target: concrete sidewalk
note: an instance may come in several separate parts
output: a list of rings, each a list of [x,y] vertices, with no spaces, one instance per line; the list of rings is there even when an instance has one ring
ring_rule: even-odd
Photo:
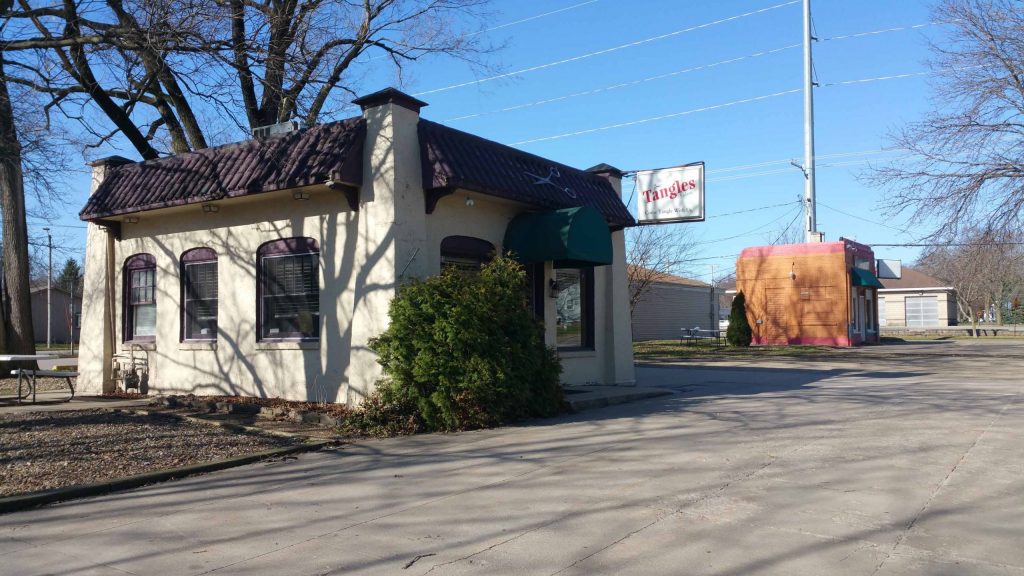
[[[908,365],[898,360],[839,366],[714,366],[639,368],[640,383],[673,390],[676,394],[503,429],[364,442],[291,460],[259,464],[104,497],[0,516],[0,566],[10,574],[481,574],[544,574],[1017,575],[1024,574],[1024,455],[1019,446],[1024,427],[1022,361],[989,359],[983,372],[975,359],[952,358]]]

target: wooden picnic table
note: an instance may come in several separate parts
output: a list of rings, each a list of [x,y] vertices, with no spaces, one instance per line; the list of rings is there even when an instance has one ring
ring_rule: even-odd
[[[36,400],[36,380],[37,376],[64,378],[70,391],[70,396],[66,401],[72,400],[76,392],[70,378],[78,377],[78,372],[34,369],[16,369],[11,371],[11,375],[15,375],[18,379],[17,388],[17,400],[20,404],[30,393],[34,404]],[[0,354],[0,362],[27,361],[36,361],[38,366],[38,361],[53,359],[59,356],[55,353],[38,353],[29,355],[25,354]],[[22,392],[22,384],[24,380],[29,387],[23,396]]]

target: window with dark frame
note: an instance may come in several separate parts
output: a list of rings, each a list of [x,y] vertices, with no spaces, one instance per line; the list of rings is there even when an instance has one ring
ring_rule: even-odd
[[[149,254],[137,254],[126,259],[124,267],[124,280],[125,286],[123,338],[125,342],[155,342],[156,326],[156,267],[155,258]]]
[[[183,333],[181,338],[185,341],[206,340],[217,340],[218,299],[218,268],[216,251],[208,248],[197,248],[186,252],[181,256],[182,270]]]
[[[448,236],[441,241],[441,269],[452,267],[461,271],[474,272],[479,271],[482,265],[492,260],[495,254],[495,246],[488,241],[473,237],[463,236]]]
[[[320,327],[318,262],[319,250],[316,241],[310,238],[292,238],[263,244],[258,250],[259,300],[259,332],[261,340],[297,339],[314,340],[319,338]]]
[[[579,349],[592,349],[594,345],[594,315],[593,268],[567,268],[554,270],[557,294],[556,301],[556,343],[558,348],[566,350]]]

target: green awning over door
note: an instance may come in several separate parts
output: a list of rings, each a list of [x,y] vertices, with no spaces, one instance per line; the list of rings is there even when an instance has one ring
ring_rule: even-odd
[[[519,214],[508,224],[504,239],[504,251],[513,253],[517,260],[527,263],[553,261],[556,268],[569,268],[608,265],[613,261],[611,238],[608,224],[596,209],[584,206],[543,212]]]
[[[884,287],[876,276],[869,271],[859,268],[852,268],[851,279],[852,286],[859,287],[865,287],[882,288]]]

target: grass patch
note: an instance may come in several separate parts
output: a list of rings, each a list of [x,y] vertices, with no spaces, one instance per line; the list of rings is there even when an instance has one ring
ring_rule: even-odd
[[[833,351],[834,347],[822,346],[767,346],[735,347],[724,345],[718,345],[708,342],[695,342],[672,340],[653,340],[633,343],[634,357],[638,360],[669,359],[702,358],[747,359],[785,357],[801,357],[814,356]]]

